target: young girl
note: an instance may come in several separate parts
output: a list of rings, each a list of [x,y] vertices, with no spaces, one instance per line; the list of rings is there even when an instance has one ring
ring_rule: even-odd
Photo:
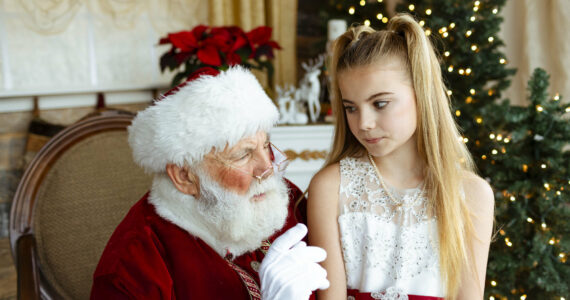
[[[410,15],[397,15],[389,21],[387,30],[377,31],[365,26],[351,28],[335,41],[330,65],[335,121],[334,142],[325,167],[314,176],[309,187],[308,202],[309,243],[326,249],[328,256],[322,265],[326,268],[331,287],[318,293],[319,299],[356,299],[457,299],[482,299],[493,218],[494,202],[493,192],[487,182],[474,174],[472,161],[454,123],[436,55],[421,26]]]

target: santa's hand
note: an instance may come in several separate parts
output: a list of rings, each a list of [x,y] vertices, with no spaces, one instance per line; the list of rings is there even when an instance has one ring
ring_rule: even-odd
[[[273,242],[261,264],[259,272],[261,287],[262,299],[273,299],[277,300],[282,299],[308,299],[312,292],[317,289],[325,289],[329,287],[329,282],[326,278],[326,270],[317,263],[326,259],[326,253],[324,249],[312,246],[308,246],[301,240],[307,233],[307,227],[302,224],[298,224],[284,233]]]

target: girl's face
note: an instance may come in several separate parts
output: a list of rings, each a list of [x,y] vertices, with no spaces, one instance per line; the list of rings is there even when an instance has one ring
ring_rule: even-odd
[[[352,133],[366,149],[374,156],[381,157],[394,153],[404,147],[413,150],[415,149],[415,135],[417,124],[416,101],[411,79],[405,66],[399,59],[385,58],[379,62],[369,65],[345,70],[339,73],[338,82],[349,128]]]

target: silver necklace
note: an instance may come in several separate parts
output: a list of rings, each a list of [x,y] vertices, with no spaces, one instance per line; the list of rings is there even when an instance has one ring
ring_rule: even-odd
[[[367,154],[370,161],[379,179],[381,186],[392,202],[397,208],[401,207],[403,205],[403,201],[401,200],[399,201],[395,199],[395,198],[388,189],[384,182],[380,172],[375,163],[370,153],[368,152]],[[413,199],[410,203],[415,203],[418,198],[421,194],[423,194],[425,187],[426,186],[422,184],[422,189],[414,195]]]

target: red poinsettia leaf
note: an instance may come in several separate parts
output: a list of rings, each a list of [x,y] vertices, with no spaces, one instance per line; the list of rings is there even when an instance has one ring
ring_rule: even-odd
[[[160,38],[159,43],[159,45],[168,44],[172,43],[171,42],[168,36],[166,37]]]
[[[254,45],[262,44],[266,43],[270,39],[272,32],[272,28],[267,26],[259,26],[246,34],[250,42]]]
[[[208,26],[203,25],[199,25],[195,27],[191,30],[192,34],[195,38],[197,41],[202,39],[204,34],[209,28]]]
[[[197,55],[198,58],[202,63],[214,66],[220,66],[221,64],[221,59],[217,49],[212,45],[206,45],[206,46],[198,50]]]
[[[275,41],[271,40],[272,41],[267,42],[268,45],[274,49],[282,49],[280,45]]]
[[[228,65],[237,65],[242,63],[242,58],[237,53],[233,52],[226,54],[226,60]]]
[[[173,46],[181,50],[182,51],[191,51],[195,49],[198,45],[197,41],[194,35],[189,31],[180,31],[182,32],[173,33],[168,35],[168,39],[172,42]]]
[[[237,50],[247,45],[249,48],[249,44],[248,44],[245,36],[237,36],[233,43],[233,44],[230,49],[232,52]]]

